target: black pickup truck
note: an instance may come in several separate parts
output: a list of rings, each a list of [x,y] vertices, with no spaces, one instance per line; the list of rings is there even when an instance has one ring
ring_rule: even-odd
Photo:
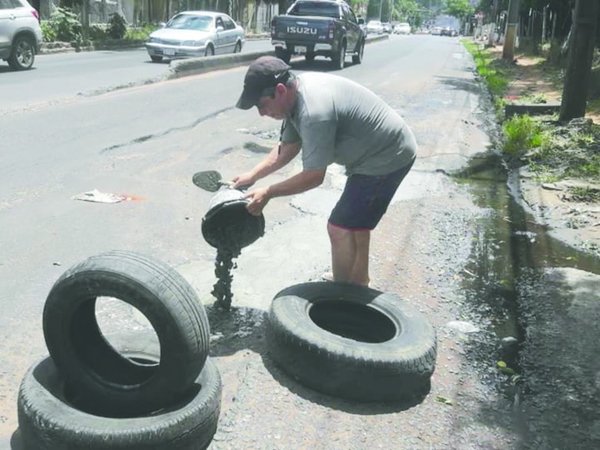
[[[352,54],[353,63],[358,64],[362,62],[366,35],[359,25],[362,19],[358,20],[349,5],[344,0],[298,0],[291,5],[286,14],[275,16],[271,23],[271,35],[272,43],[275,47],[276,56],[288,63],[292,55],[303,54],[309,63],[317,56],[324,56],[332,59],[334,66],[338,69],[343,69],[347,53]]]

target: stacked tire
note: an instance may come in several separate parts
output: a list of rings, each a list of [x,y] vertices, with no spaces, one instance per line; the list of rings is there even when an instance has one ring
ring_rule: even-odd
[[[164,263],[136,253],[121,251],[113,251],[88,258],[65,272],[52,287],[44,306],[43,321],[44,336],[50,355],[31,367],[22,380],[18,397],[19,430],[25,450],[67,450],[78,449],[101,450],[125,449],[132,450],[195,450],[207,447],[216,431],[221,401],[221,379],[218,369],[208,356],[210,331],[206,313],[194,290],[179,273]],[[131,305],[141,312],[153,327],[160,345],[160,354],[128,354],[113,347],[103,335],[97,322],[95,312],[96,300],[101,297],[113,297]]]

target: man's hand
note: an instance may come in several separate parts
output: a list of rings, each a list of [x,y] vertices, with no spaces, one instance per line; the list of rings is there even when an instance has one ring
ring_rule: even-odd
[[[247,193],[244,197],[250,200],[246,208],[250,214],[258,216],[262,213],[262,211],[267,204],[271,197],[270,196],[267,188],[257,188]]]
[[[254,184],[255,180],[254,180],[252,175],[250,172],[246,172],[233,178],[232,182],[230,186],[231,187],[235,189],[246,188]]]

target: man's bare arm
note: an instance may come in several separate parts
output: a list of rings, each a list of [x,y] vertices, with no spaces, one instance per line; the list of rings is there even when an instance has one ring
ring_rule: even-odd
[[[258,164],[250,171],[238,176],[233,179],[234,183],[232,187],[236,188],[250,185],[283,167],[287,164],[299,153],[301,146],[301,142],[290,143],[280,142],[278,145],[274,146],[267,157]]]
[[[323,181],[326,173],[325,169],[319,170],[305,170],[281,182],[271,185],[267,188],[267,192],[270,198],[297,194],[304,192],[320,185]]]
[[[283,181],[264,188],[254,189],[245,196],[250,200],[247,206],[248,211],[252,214],[259,215],[267,204],[270,198],[297,194],[308,190],[318,186],[323,182],[326,173],[326,169],[318,170],[305,170]]]

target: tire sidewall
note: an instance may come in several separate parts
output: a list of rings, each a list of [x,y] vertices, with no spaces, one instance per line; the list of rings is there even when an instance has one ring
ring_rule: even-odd
[[[20,36],[16,38],[13,44],[13,49],[10,56],[9,60],[11,67],[17,70],[26,70],[30,69],[33,65],[35,58],[35,49],[34,45],[29,37]],[[32,55],[30,64],[26,65],[21,64],[18,57],[18,53],[20,52],[20,46],[22,42],[25,42],[31,51]]]
[[[61,276],[50,291],[44,307],[43,320],[43,331],[48,350],[63,375],[91,398],[95,399],[101,411],[120,410],[124,414],[135,414],[163,406],[189,387],[199,374],[208,355],[209,330],[207,317],[201,305],[188,305],[188,321],[182,322],[172,309],[177,300],[184,302],[194,298],[185,281],[166,265],[144,259],[135,264],[153,263],[153,268],[160,271],[155,280],[162,288],[150,287],[129,274],[126,268],[122,274],[119,269],[109,270],[112,261],[121,261],[131,268],[134,261],[126,259],[131,253],[114,252],[93,257],[74,267]],[[119,384],[113,380],[119,378],[125,370],[137,371],[135,364],[123,356],[104,339],[94,316],[95,304],[85,305],[94,298],[103,296],[117,298],[137,308],[151,324],[158,338],[161,350],[160,362],[151,374],[141,382]],[[93,364],[100,365],[105,372],[121,372],[106,377],[98,373],[94,368]],[[177,295],[178,299],[169,297],[161,298],[167,290],[165,284],[171,287],[170,295]],[[96,358],[98,362],[89,363],[86,358]],[[183,334],[190,329],[195,332],[190,335]],[[86,309],[76,316],[80,308]],[[78,333],[71,331],[77,326]]]
[[[394,295],[359,286],[328,282],[300,284],[284,290],[275,296],[268,318],[266,330],[268,348],[272,359],[283,371],[303,384],[316,390],[333,396],[368,402],[377,401],[385,402],[412,399],[421,396],[429,390],[430,378],[434,370],[437,347],[435,331],[420,313]],[[360,342],[331,333],[315,324],[309,314],[311,306],[320,302],[343,300],[358,304],[367,305],[383,314],[396,325],[397,333],[393,338],[381,343]]]
[[[91,450],[127,449],[132,450],[159,450],[167,448],[174,450],[205,448],[209,443],[216,430],[220,407],[222,386],[219,372],[212,360],[208,359],[202,371],[195,382],[202,387],[190,399],[175,407],[162,410],[151,416],[124,419],[96,416],[76,409],[65,400],[64,381],[51,358],[44,358],[29,369],[22,380],[17,400],[18,408],[19,426],[26,449],[34,450],[60,450],[85,448]]]
[[[332,288],[330,297],[314,300],[296,295],[277,295],[272,304],[269,316],[271,323],[275,323],[289,331],[300,341],[308,343],[318,352],[335,352],[340,359],[354,360],[358,357],[367,360],[377,361],[383,364],[388,363],[392,364],[400,358],[417,358],[428,351],[431,342],[435,340],[435,332],[431,326],[420,313],[395,295],[383,293],[373,296],[375,292],[364,291],[364,297],[358,298],[345,298],[345,301],[370,307],[385,315],[396,327],[399,332],[395,337],[385,342],[376,344],[360,342],[334,334],[321,328],[313,322],[309,315],[310,307],[316,303],[337,300]],[[327,282],[324,287],[333,287],[334,283]],[[303,322],[303,326],[299,327],[298,322]],[[354,286],[345,286],[352,290]]]
[[[335,63],[336,69],[341,70],[345,67],[346,49],[346,42],[342,41],[338,54],[335,59]]]

